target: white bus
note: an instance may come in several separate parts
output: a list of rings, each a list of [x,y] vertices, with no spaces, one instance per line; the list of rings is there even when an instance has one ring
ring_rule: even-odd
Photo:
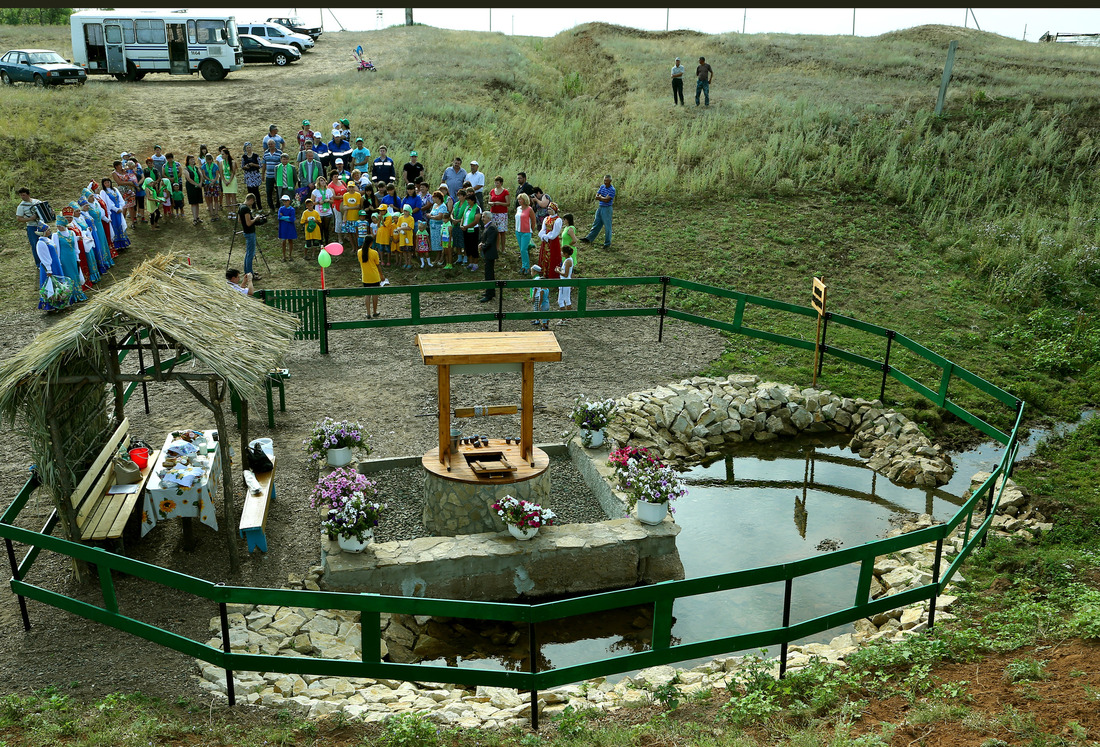
[[[137,81],[150,72],[166,72],[172,74],[190,74],[198,72],[208,81],[222,80],[230,71],[240,70],[244,64],[235,17],[202,12],[110,11],[86,10],[71,14],[71,35],[74,63],[84,68],[89,75],[104,74],[114,75],[118,80]]]

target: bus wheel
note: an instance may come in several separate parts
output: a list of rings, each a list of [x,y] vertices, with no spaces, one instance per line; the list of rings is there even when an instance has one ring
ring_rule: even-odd
[[[147,73],[143,71],[136,74],[135,79],[136,80],[138,81],[143,80]]]
[[[203,78],[208,81],[218,81],[225,77],[225,73],[222,67],[214,60],[205,60],[200,66],[199,71]]]
[[[127,71],[122,79],[128,82],[133,82],[140,79],[138,71],[132,62],[127,63]]]

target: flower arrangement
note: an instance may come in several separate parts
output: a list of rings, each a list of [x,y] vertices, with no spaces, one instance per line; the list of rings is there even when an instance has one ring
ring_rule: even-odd
[[[386,508],[386,504],[370,500],[362,491],[356,491],[344,502],[329,509],[326,517],[321,523],[322,530],[328,533],[330,539],[334,539],[339,535],[354,539],[359,542],[363,542],[367,534],[372,532],[379,522],[382,511]]]
[[[568,415],[580,430],[586,448],[591,441],[587,434],[605,428],[615,414],[615,403],[613,399],[600,399],[595,402],[591,402],[582,395],[573,400],[573,408]]]
[[[318,481],[310,495],[310,504],[313,508],[328,506],[328,511],[320,526],[333,540],[339,533],[363,542],[363,535],[377,526],[382,512],[387,505],[378,501],[379,490],[376,481],[369,479],[350,466],[336,469]]]
[[[492,504],[492,508],[505,523],[524,530],[552,525],[556,516],[552,511],[532,502],[524,501],[507,494],[502,500]]]
[[[360,424],[356,421],[336,421],[331,418],[326,418],[314,426],[308,438],[303,441],[304,448],[309,454],[308,461],[317,465],[323,464],[326,458],[325,453],[328,449],[349,448],[357,448],[369,455],[371,450],[368,442],[369,438]]]
[[[624,446],[612,452],[609,456],[608,465],[613,467],[617,478],[621,477],[631,463],[635,461],[641,461],[656,467],[663,466],[663,462],[648,449],[644,447],[632,446]]]
[[[619,472],[619,482],[621,489],[627,494],[630,510],[640,501],[657,504],[669,502],[669,513],[675,513],[670,502],[685,495],[687,491],[682,481],[674,469],[659,462],[652,462],[645,460],[630,460],[623,471]]]

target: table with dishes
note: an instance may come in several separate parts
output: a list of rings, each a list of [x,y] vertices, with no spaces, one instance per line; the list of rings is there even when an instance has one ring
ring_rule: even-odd
[[[216,437],[217,431],[179,430],[168,435],[148,481],[144,495],[141,533],[143,537],[161,521],[182,517],[188,525],[189,519],[196,517],[214,530],[218,530],[215,507],[221,478],[221,449]]]

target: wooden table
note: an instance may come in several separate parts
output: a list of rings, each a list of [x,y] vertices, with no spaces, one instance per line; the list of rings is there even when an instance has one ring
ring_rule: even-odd
[[[534,383],[534,362],[560,362],[562,352],[554,333],[549,331],[526,332],[493,332],[420,334],[416,336],[417,345],[425,365],[436,365],[438,371],[439,442],[436,459],[449,470],[455,466],[450,449],[450,421],[451,415],[450,374],[479,374],[509,372],[517,372],[522,374],[520,411],[521,423],[519,458],[534,467],[535,461],[533,437]]]

